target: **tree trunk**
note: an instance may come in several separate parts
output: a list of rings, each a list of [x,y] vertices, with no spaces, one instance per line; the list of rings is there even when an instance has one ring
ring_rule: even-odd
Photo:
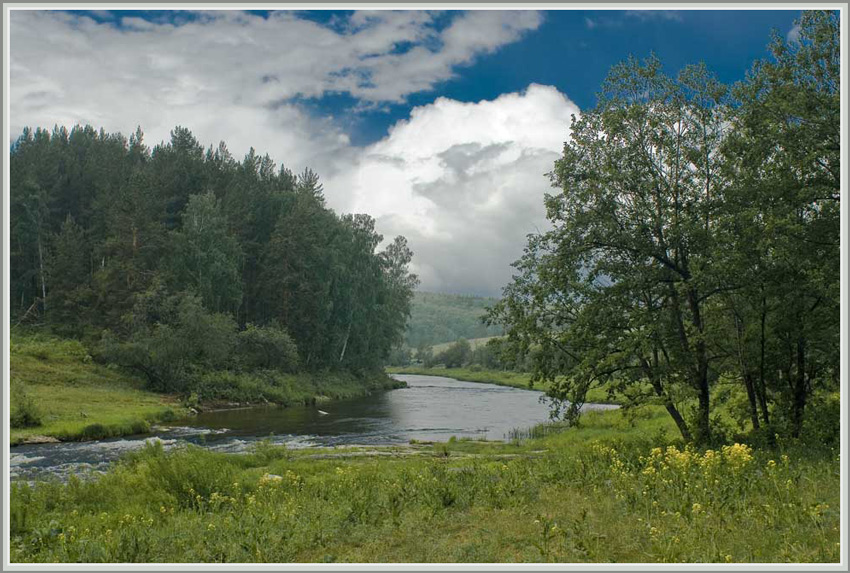
[[[42,308],[46,313],[46,287],[45,274],[41,236],[40,231],[37,239],[38,247],[40,274],[42,290]]]
[[[710,396],[708,374],[708,360],[706,343],[703,337],[704,327],[701,317],[699,298],[694,288],[688,288],[688,303],[691,313],[691,320],[698,333],[698,337],[694,347],[695,360],[694,385],[698,392],[699,401],[698,405],[696,429],[696,440],[700,443],[706,443],[710,441]]]
[[[733,317],[735,324],[737,337],[738,357],[739,365],[747,393],[750,409],[751,422],[754,430],[758,430],[760,426],[759,422],[756,392],[752,375],[747,365],[745,348],[743,321],[733,307]]]
[[[347,344],[349,339],[351,328],[352,321],[350,319],[347,329],[339,359],[340,364],[342,362],[347,348]]]
[[[793,393],[792,396],[792,410],[791,414],[792,430],[792,436],[796,438],[800,436],[802,430],[804,411],[806,405],[807,395],[807,383],[805,369],[805,339],[799,336],[796,346],[796,375],[792,384]]]
[[[759,377],[759,382],[757,390],[762,416],[765,426],[769,426],[770,424],[766,393],[765,378],[765,348],[766,342],[765,333],[767,309],[766,308],[766,299],[763,294],[762,299],[762,307],[760,321],[760,354]]]
[[[687,442],[693,442],[692,435],[686,422],[665,390],[661,381],[650,367],[646,360],[641,359],[646,374],[656,394],[664,400],[665,408],[673,419],[677,426],[683,438]],[[657,365],[657,351],[655,351],[656,356],[655,361]]]
[[[748,397],[748,399],[750,406],[750,413],[752,425],[754,430],[760,430],[760,424],[757,403],[757,399],[754,382],[752,376],[749,372],[745,371],[743,375]]]

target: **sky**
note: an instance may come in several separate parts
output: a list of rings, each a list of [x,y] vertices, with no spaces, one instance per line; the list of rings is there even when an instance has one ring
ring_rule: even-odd
[[[521,256],[527,235],[547,229],[542,197],[552,190],[547,175],[569,137],[570,117],[592,108],[608,69],[632,55],[642,59],[655,52],[671,75],[687,65],[702,62],[725,84],[742,80],[755,60],[766,58],[771,32],[793,40],[799,10],[742,10],[366,11],[81,11],[13,10],[10,19],[10,128],[13,141],[26,127],[85,124],[128,135],[141,125],[149,147],[168,140],[175,125],[187,126],[205,147],[224,141],[236,158],[252,148],[297,172],[309,166],[320,175],[328,205],[339,213],[369,213],[386,239],[404,234],[414,252],[413,269],[421,279],[421,290],[497,296],[513,275],[510,264]]]

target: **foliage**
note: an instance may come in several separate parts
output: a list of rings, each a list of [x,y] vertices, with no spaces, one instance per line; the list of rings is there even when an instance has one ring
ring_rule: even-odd
[[[404,338],[406,345],[413,349],[444,343],[454,342],[461,338],[472,339],[500,335],[503,331],[499,325],[487,326],[482,320],[486,314],[487,308],[496,303],[498,299],[468,295],[461,295],[425,292],[416,292],[412,301],[410,318],[407,324]]]
[[[43,420],[43,415],[40,409],[24,385],[17,385],[11,390],[10,428],[26,428],[40,426]]]
[[[299,361],[298,351],[294,342],[284,328],[277,326],[256,326],[249,323],[244,330],[237,334],[236,353],[239,361],[250,369],[278,369],[284,372],[293,372],[298,369]]]
[[[434,362],[443,364],[448,368],[454,368],[462,366],[468,362],[472,352],[470,344],[466,339],[460,339],[450,346],[445,350],[434,357]]]
[[[530,237],[516,276],[488,318],[507,327],[507,346],[518,356],[530,356],[533,379],[546,381],[558,413],[574,420],[590,388],[613,383],[633,404],[662,403],[686,440],[702,443],[721,441],[726,430],[714,425],[719,380],[734,380],[745,388],[751,429],[801,435],[806,407],[816,392],[835,390],[838,383],[838,106],[838,20],[835,12],[807,12],[802,16],[800,42],[775,39],[771,48],[774,61],[759,63],[745,82],[735,87],[734,98],[703,66],[687,66],[674,78],[665,75],[657,58],[626,61],[610,70],[595,108],[572,120],[571,136],[550,177],[558,191],[545,199],[552,230]]]
[[[166,392],[181,392],[188,389],[193,372],[200,370],[214,370],[223,368],[228,364],[236,342],[236,325],[228,315],[209,312],[203,307],[199,298],[191,294],[167,295],[163,289],[153,288],[140,297],[132,315],[131,334],[127,342],[122,342],[109,332],[105,332],[101,345],[101,356],[107,360],[137,371],[145,376],[151,389]]]

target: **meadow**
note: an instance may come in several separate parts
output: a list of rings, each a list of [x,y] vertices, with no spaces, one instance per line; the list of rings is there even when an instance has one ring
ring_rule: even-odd
[[[11,561],[18,562],[834,562],[839,560],[839,463],[836,449],[779,441],[774,448],[757,450],[739,443],[698,451],[677,441],[667,414],[652,406],[631,419],[616,411],[588,413],[578,428],[543,431],[544,437],[515,440],[509,443],[460,440],[386,448],[334,448],[293,450],[261,444],[249,455],[220,454],[193,446],[165,452],[158,444],[130,456],[106,474],[61,483],[13,484],[11,499]]]

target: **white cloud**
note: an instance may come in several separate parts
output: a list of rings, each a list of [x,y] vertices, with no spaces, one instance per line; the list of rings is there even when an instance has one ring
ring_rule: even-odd
[[[384,139],[366,148],[350,169],[325,182],[325,189],[345,188],[351,190],[350,210],[369,213],[377,218],[379,230],[389,238],[399,233],[407,237],[415,254],[414,262],[425,290],[497,294],[511,277],[510,263],[521,256],[527,234],[546,228],[543,194],[551,190],[547,176],[568,137],[571,114],[578,114],[578,107],[552,86],[530,85],[525,92],[505,94],[492,101],[466,103],[440,98],[431,104],[413,109],[408,120],[397,123]]]

